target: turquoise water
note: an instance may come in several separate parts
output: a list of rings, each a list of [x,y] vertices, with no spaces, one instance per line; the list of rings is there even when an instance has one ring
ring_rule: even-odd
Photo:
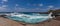
[[[20,22],[25,22],[25,23],[39,23],[39,22],[42,22],[48,20],[49,18],[48,18],[48,14],[38,14],[38,13],[32,13],[32,14],[23,14],[23,15],[22,14],[19,14],[19,15],[13,15],[8,17],[9,19],[11,19],[11,20],[20,21]],[[21,16],[22,15],[22,16]],[[46,18],[45,18],[46,17]]]

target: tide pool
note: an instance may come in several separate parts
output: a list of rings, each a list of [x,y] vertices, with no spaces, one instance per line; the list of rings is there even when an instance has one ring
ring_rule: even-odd
[[[8,17],[9,19],[18,21],[28,23],[37,23],[45,21],[49,19],[48,14],[35,14],[37,13],[33,14],[29,15],[31,14],[24,14],[12,15]]]

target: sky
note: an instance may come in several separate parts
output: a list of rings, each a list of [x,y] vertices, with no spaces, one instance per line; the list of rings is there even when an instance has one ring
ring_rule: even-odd
[[[60,9],[60,0],[0,0],[0,12],[46,12],[51,9],[52,10]]]

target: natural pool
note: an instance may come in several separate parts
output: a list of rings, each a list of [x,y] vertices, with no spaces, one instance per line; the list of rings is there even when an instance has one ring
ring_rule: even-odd
[[[10,16],[8,16],[9,19],[22,22],[29,23],[37,23],[45,21],[49,19],[48,14],[43,14],[34,13],[30,14],[18,14],[14,15],[14,14]]]

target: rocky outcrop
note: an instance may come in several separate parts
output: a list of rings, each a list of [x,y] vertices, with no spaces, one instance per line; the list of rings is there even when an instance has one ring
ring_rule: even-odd
[[[54,13],[51,15],[55,16],[56,19],[54,20],[59,20],[60,22],[60,9],[56,10],[52,10],[48,11]]]

